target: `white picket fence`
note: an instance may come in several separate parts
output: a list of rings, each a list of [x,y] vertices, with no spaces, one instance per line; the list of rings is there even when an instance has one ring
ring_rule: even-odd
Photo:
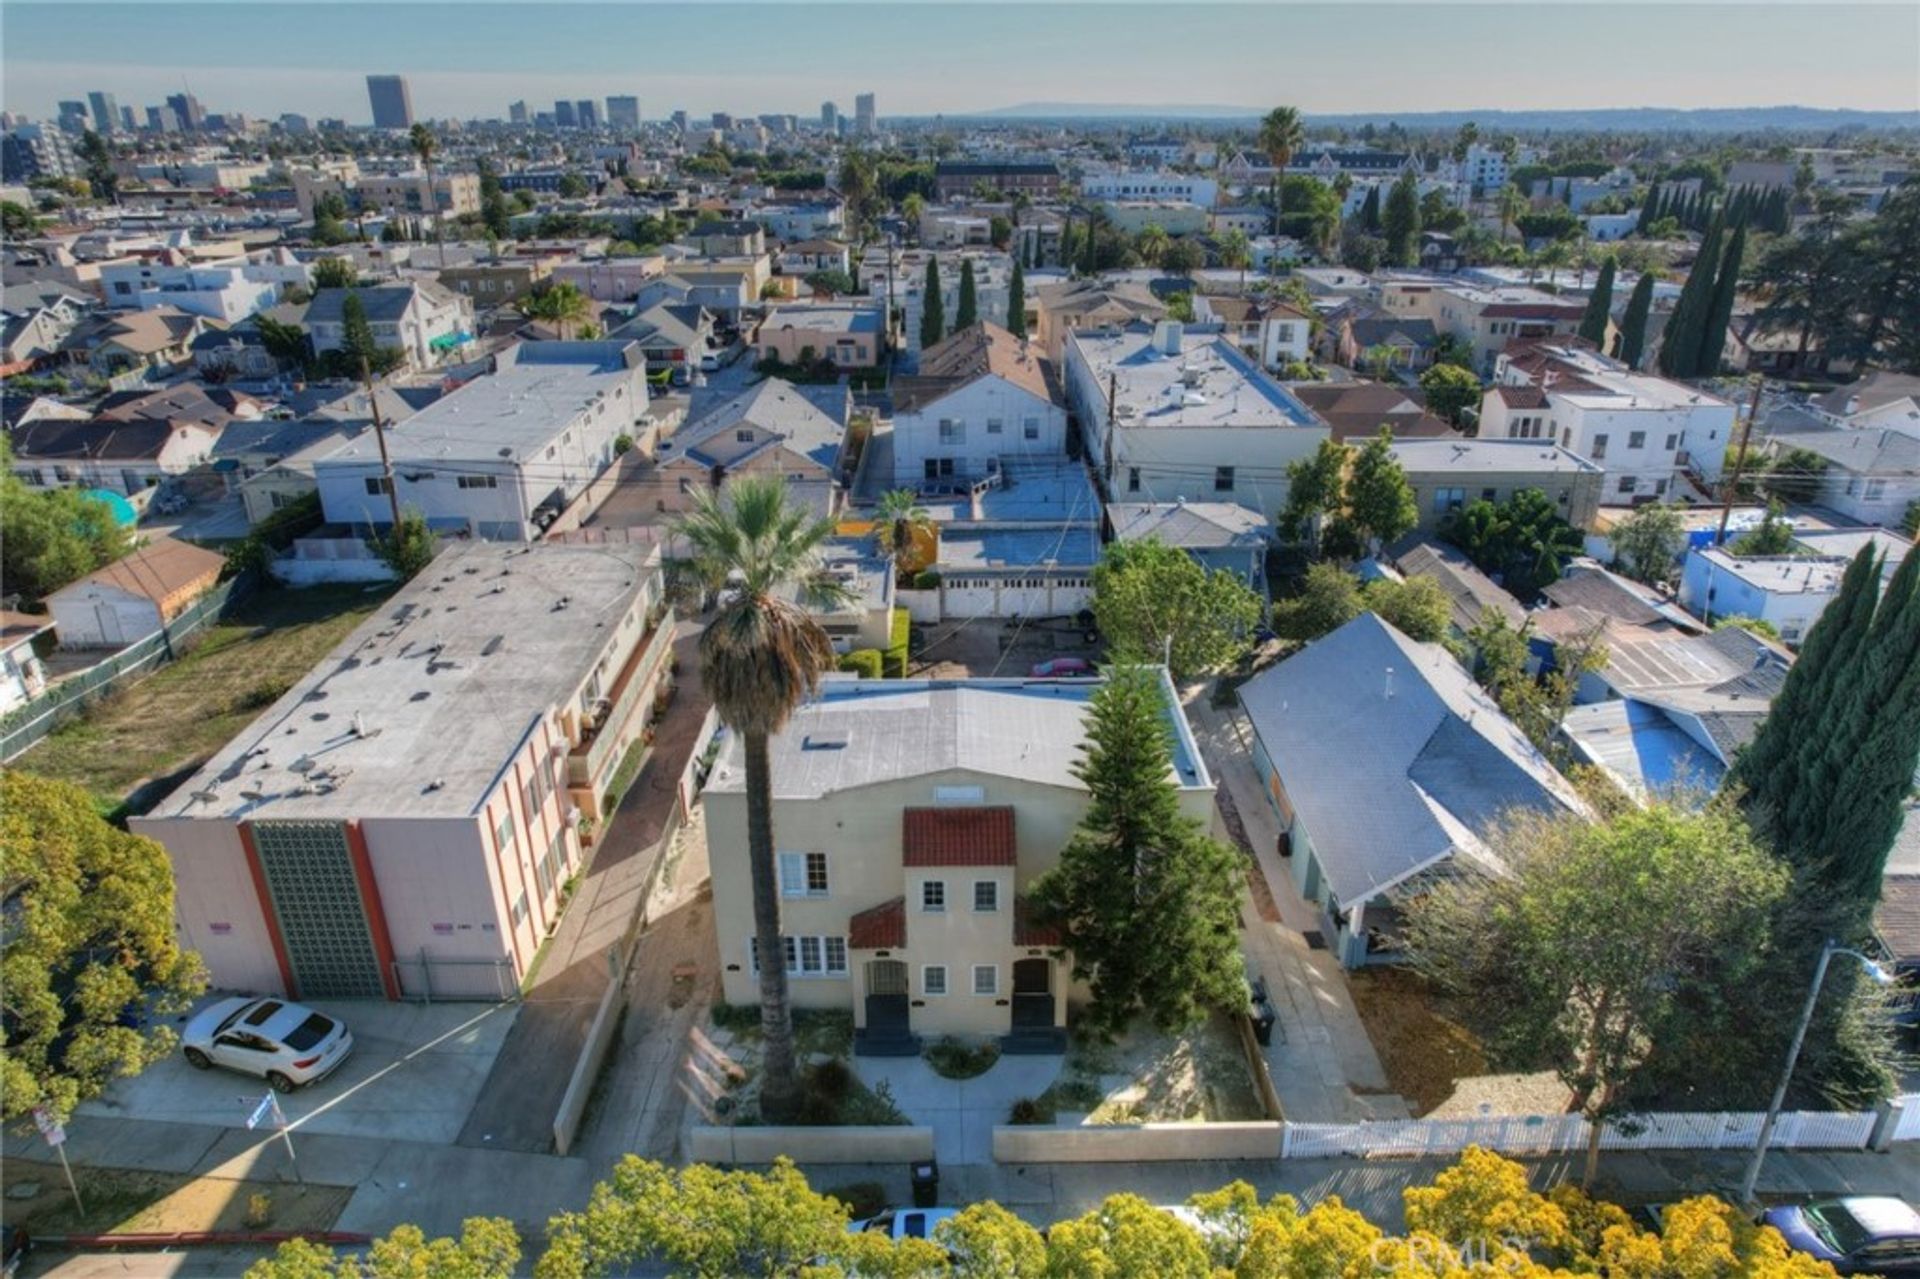
[[[1896,1099],[1901,1107],[1892,1135],[1894,1141],[1920,1140],[1920,1094],[1906,1094]]]
[[[1286,1123],[1283,1134],[1281,1158],[1452,1155],[1474,1145],[1511,1156],[1584,1150],[1589,1137],[1589,1123],[1577,1114],[1416,1120],[1382,1120],[1340,1124]],[[1716,1113],[1659,1113],[1606,1123],[1601,1134],[1603,1150],[1749,1149],[1756,1143],[1764,1116],[1758,1112]],[[1871,1112],[1782,1112],[1772,1134],[1769,1148],[1858,1150],[1867,1147],[1878,1117]],[[1904,1096],[1893,1139],[1920,1139],[1920,1094]]]

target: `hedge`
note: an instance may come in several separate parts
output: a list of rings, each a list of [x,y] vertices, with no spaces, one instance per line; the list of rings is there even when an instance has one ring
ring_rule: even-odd
[[[935,589],[941,585],[941,575],[937,569],[928,568],[921,570],[913,576],[910,589],[924,590]]]
[[[883,673],[883,656],[879,650],[869,648],[852,651],[839,658],[838,669],[844,672],[853,672],[863,679],[880,679]]]
[[[910,629],[910,615],[904,607],[897,607],[892,610],[889,646],[886,651],[888,674],[894,678],[905,678],[907,670]]]

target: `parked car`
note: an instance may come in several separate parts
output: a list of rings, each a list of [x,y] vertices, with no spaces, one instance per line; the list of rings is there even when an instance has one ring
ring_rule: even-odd
[[[1920,1275],[1920,1212],[1904,1201],[1893,1197],[1852,1196],[1814,1200],[1805,1204],[1769,1209],[1762,1219],[1779,1230],[1793,1249],[1827,1262],[1843,1274]]]
[[[885,1234],[895,1240],[907,1238],[932,1238],[935,1227],[941,1222],[957,1216],[957,1210],[941,1208],[894,1208],[885,1210],[871,1218],[854,1222],[847,1228],[853,1233],[872,1231]]]
[[[1030,670],[1031,677],[1040,678],[1089,675],[1092,669],[1090,662],[1085,658],[1068,656],[1050,659],[1036,664]]]
[[[275,1090],[283,1093],[326,1077],[351,1054],[354,1039],[342,1023],[300,1004],[276,998],[235,997],[216,1002],[192,1018],[182,1034],[183,1053],[190,1064],[199,1070],[217,1066],[266,1079]]]

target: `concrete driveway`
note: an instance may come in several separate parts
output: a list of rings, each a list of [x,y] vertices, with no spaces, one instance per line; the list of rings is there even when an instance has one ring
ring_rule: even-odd
[[[183,511],[170,515],[154,515],[141,522],[138,532],[147,537],[169,536],[190,541],[224,541],[237,540],[246,536],[250,527],[241,498],[236,494],[193,503]]]
[[[281,1098],[281,1107],[296,1131],[450,1144],[461,1130],[518,1010],[518,1004],[447,1003],[426,1005],[349,1000],[315,1000],[310,1005],[346,1024],[355,1038],[354,1054],[330,1077]],[[219,1069],[195,1070],[178,1052],[134,1078],[117,1082],[102,1097],[79,1106],[79,1114],[244,1128],[248,1114],[269,1089],[264,1080]]]

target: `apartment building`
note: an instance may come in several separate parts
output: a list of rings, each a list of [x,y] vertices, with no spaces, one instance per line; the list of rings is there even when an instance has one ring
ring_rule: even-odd
[[[393,473],[392,491],[403,511],[418,510],[434,528],[489,540],[533,541],[613,463],[618,438],[637,435],[648,403],[644,361],[637,343],[610,341],[522,342],[495,355],[493,371],[434,401],[385,435]],[[377,439],[369,431],[314,463],[314,473],[327,521],[367,530],[392,525],[392,507]]]
[[[377,345],[401,350],[407,368],[424,369],[441,362],[473,340],[474,306],[471,299],[430,280],[416,280],[401,284],[351,290],[331,288],[316,291],[304,318],[316,355],[343,348],[345,339],[344,304],[348,293],[357,293]]]
[[[1076,413],[1091,465],[1106,478],[1108,500],[1130,502],[1208,501],[1237,503],[1275,519],[1287,500],[1289,463],[1311,455],[1330,434],[1328,426],[1294,394],[1267,376],[1219,330],[1187,330],[1179,322],[1162,321],[1150,328],[1142,324],[1118,331],[1080,330],[1066,336],[1067,398]]]
[[[951,1034],[999,1036],[1010,1051],[1063,1051],[1072,977],[1057,934],[1032,920],[1024,893],[1035,878],[1057,864],[1059,851],[1087,810],[1088,794],[1072,768],[1085,741],[1087,709],[1098,680],[832,681],[771,740],[772,766],[780,780],[773,819],[780,836],[779,879],[784,961],[796,1007],[851,1010],[859,1054],[913,1053],[923,1038]],[[739,744],[733,740],[717,762],[704,795],[723,990],[729,1003],[757,1000],[757,963],[747,842],[745,779]],[[1214,786],[1168,679],[1159,681],[1171,733],[1173,775],[1183,813],[1210,821]]]
[[[583,864],[581,820],[598,813],[619,758],[639,739],[670,669],[672,627],[656,548],[621,544],[512,546],[454,543],[147,816],[132,818],[129,829],[162,843],[173,865],[179,935],[205,961],[214,987],[305,998],[511,997],[560,915],[563,884]]]
[[[1606,470],[1603,504],[1624,505],[1666,499],[1683,481],[1682,472],[1690,472],[1709,484],[1717,480],[1734,427],[1735,409],[1731,403],[1693,386],[1633,370],[1584,346],[1544,342],[1507,351],[1496,361],[1495,384],[1484,394],[1478,438],[1552,441]]]
[[[1080,183],[1082,195],[1088,199],[1108,201],[1163,201],[1189,203],[1210,210],[1218,201],[1218,182],[1213,178],[1199,175],[1154,171],[1123,171],[1088,175]]]
[[[1496,357],[1517,339],[1544,338],[1574,334],[1584,314],[1584,303],[1525,286],[1486,288],[1435,277],[1388,278],[1379,287],[1379,305],[1388,316],[1430,320],[1438,333],[1452,337],[1469,348],[1473,369],[1484,378],[1493,376]]]
[[[1601,500],[1605,472],[1602,466],[1550,441],[1483,437],[1479,438],[1397,440],[1391,448],[1412,487],[1419,512],[1418,532],[1434,534],[1450,514],[1477,500],[1500,503],[1529,488],[1541,491],[1555,504],[1560,515],[1577,529],[1591,529]]]
[[[971,481],[1001,473],[1004,464],[1037,457],[1066,458],[1066,415],[1052,371],[1029,342],[992,323],[980,323],[953,334],[922,352],[918,374],[896,379],[893,390],[894,420],[893,443],[894,483],[905,486],[946,480]]]

